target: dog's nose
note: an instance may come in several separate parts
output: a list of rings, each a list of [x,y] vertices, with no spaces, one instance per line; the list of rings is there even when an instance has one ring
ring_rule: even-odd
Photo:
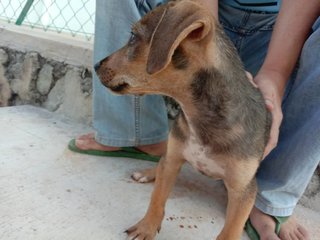
[[[108,87],[108,85],[114,78],[116,74],[115,71],[109,68],[101,68],[98,73],[98,75],[102,84]]]
[[[101,61],[100,61],[94,65],[94,68],[96,72],[99,68],[101,64]]]

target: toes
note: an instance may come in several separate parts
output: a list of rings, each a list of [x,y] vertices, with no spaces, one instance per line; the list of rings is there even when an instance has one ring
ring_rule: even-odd
[[[127,240],[139,240],[137,238],[140,236],[136,235],[128,235]]]
[[[150,223],[150,220],[141,220],[140,222],[126,230],[125,232],[128,235],[127,240],[153,240],[155,237],[157,233],[157,230],[161,229],[159,228],[161,227],[154,223]]]
[[[303,234],[299,232],[298,228],[297,230],[294,231],[291,235],[292,240],[296,240],[305,239]]]
[[[310,239],[310,237],[306,229],[300,225],[299,225],[297,229],[297,234],[299,237],[299,239],[303,239],[308,240]]]
[[[135,232],[130,232],[126,231],[126,232],[128,236],[127,235],[127,240],[139,240],[139,234]]]
[[[308,240],[310,239],[309,235],[307,231],[304,227],[297,223],[296,219],[291,217],[283,224],[282,225],[280,231],[280,238],[284,240]]]
[[[127,240],[136,240],[139,235],[136,231],[137,230],[136,226],[134,226],[130,228],[125,231],[126,234],[128,235]]]
[[[141,231],[135,226],[132,227],[125,231],[127,234],[128,235],[127,240],[153,240],[154,238],[149,234]]]
[[[135,172],[132,174],[132,178],[136,181],[140,183],[147,183],[152,181],[153,180],[148,177],[150,176],[145,176],[140,172]]]
[[[137,229],[136,225],[134,226],[133,226],[126,230],[125,233],[127,233],[129,235]]]
[[[146,170],[134,172],[131,177],[136,181],[140,183],[146,183],[151,182],[155,180],[155,169],[146,169]]]

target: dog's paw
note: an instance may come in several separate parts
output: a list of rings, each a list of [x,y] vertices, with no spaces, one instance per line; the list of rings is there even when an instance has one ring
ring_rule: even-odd
[[[155,227],[150,224],[146,224],[143,220],[131,227],[127,230],[124,232],[128,234],[127,240],[154,240],[155,238],[156,233],[160,231],[160,227],[158,228]]]
[[[140,171],[134,172],[131,177],[136,181],[140,183],[146,183],[151,182],[155,180],[156,172],[156,168],[150,168],[152,169],[147,169]]]

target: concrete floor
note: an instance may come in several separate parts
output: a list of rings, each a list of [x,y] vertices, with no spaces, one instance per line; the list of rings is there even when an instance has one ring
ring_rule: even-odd
[[[138,169],[154,166],[154,163],[129,159],[97,157],[83,155],[70,152],[66,147],[69,140],[81,133],[90,132],[90,128],[77,124],[41,109],[29,106],[0,108],[0,239],[7,240],[65,240],[98,240],[102,239],[111,240],[127,239],[123,231],[141,218],[146,210],[153,184],[139,184],[130,179],[130,173]],[[166,214],[158,240],[195,240],[205,240],[214,239],[223,226],[225,211],[226,195],[223,185],[218,181],[214,181],[199,174],[193,170],[189,166],[185,166],[167,203]],[[299,205],[296,210],[296,214],[302,223],[306,225],[311,232],[312,239],[320,240],[320,213]],[[248,239],[244,234],[242,240]]]

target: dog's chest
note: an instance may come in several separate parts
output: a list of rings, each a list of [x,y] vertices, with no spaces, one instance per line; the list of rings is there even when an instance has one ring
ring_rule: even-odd
[[[192,166],[203,174],[214,178],[220,178],[225,175],[224,174],[225,171],[221,164],[210,151],[210,148],[207,146],[203,146],[197,138],[193,135],[191,135],[187,141],[185,145],[185,150],[184,148],[183,154],[185,158]]]

